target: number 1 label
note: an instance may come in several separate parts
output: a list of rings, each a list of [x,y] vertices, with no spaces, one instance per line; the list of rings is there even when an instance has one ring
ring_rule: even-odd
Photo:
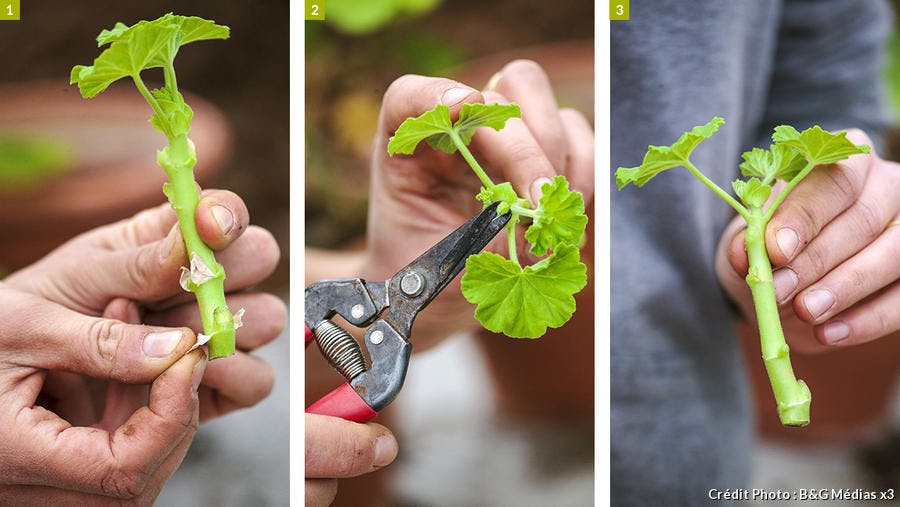
[[[0,10],[0,20],[20,20],[20,0],[0,0],[0,6],[2,6],[2,10]]]

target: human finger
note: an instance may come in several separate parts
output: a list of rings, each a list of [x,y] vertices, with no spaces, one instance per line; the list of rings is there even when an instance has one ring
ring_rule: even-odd
[[[0,486],[0,505],[15,505],[21,507],[43,507],[48,505],[59,506],[81,506],[85,505],[101,507],[106,506],[123,506],[122,499],[113,497],[53,487],[28,485]],[[140,493],[129,499],[129,505],[151,505],[158,496],[163,486],[182,462],[192,442],[195,430],[191,429],[183,436],[181,440],[165,458],[148,480],[146,485]],[[191,427],[195,429],[197,422],[192,420]]]
[[[397,443],[392,433],[384,426],[374,423],[360,424],[335,417],[312,414],[305,414],[306,433],[305,444],[305,472],[307,478],[344,478],[356,476],[371,472],[392,462],[396,456],[398,450]]]
[[[274,371],[266,361],[258,357],[240,351],[223,360],[213,362],[208,365],[202,381],[200,392],[200,417],[202,422],[237,410],[255,405],[270,395],[275,382]]]
[[[803,180],[779,206],[766,228],[766,244],[770,259],[775,266],[784,266],[791,262],[819,233],[823,228],[857,201],[864,188],[869,173],[876,163],[877,157],[873,154],[855,155],[845,160],[815,169]],[[848,138],[859,144],[872,144],[868,137],[859,131],[848,132]]]
[[[900,329],[900,314],[897,310],[900,306],[900,283],[895,283],[862,303],[856,305],[836,315],[825,322],[814,327],[814,333],[817,339],[826,345],[845,346],[861,344],[893,334],[895,339],[900,338],[897,334]]]
[[[76,271],[84,284],[95,286],[103,294],[115,295],[142,301],[151,301],[169,297],[181,290],[177,282],[182,267],[190,261],[180,229],[173,225],[164,238],[129,248],[116,248],[97,254],[96,262],[105,269]],[[201,200],[195,212],[197,230],[201,237],[212,249],[223,249],[236,242],[248,228],[249,215],[243,202],[237,195],[227,191],[210,191]],[[138,229],[146,224],[145,219],[130,221],[106,234],[111,241],[116,241],[116,233],[121,238],[145,234]],[[241,242],[246,250],[249,242]]]
[[[236,330],[236,346],[239,350],[250,351],[270,342],[283,331],[286,320],[287,310],[283,301],[275,296],[267,293],[235,293],[226,296],[226,302],[228,307],[236,311],[242,307],[245,311],[245,316],[242,327]],[[150,312],[145,315],[145,321],[149,324],[168,327],[183,326],[193,329],[202,329],[202,323],[197,304],[193,302],[189,302],[158,312]]]
[[[525,60],[515,60],[505,65],[492,81],[490,91],[496,91],[510,101],[517,103],[520,107],[523,121],[558,174],[565,174],[568,151],[568,144],[556,98],[546,72],[535,61]]]
[[[338,487],[338,481],[335,479],[306,479],[304,488],[305,496],[305,505],[308,507],[325,507],[331,505],[337,495]]]
[[[568,147],[565,175],[570,184],[571,189],[581,193],[586,205],[592,201],[594,189],[594,133],[590,124],[583,114],[573,109],[563,108],[559,113],[562,121]]]
[[[815,283],[828,273],[857,254],[882,235],[889,221],[900,212],[900,172],[889,174],[897,169],[881,165],[870,169],[867,183],[855,202],[841,214],[829,222],[779,273],[775,281],[777,299],[780,303],[786,301],[798,292]],[[873,265],[872,278],[881,278],[877,275],[890,265],[886,264],[882,266]]]
[[[249,212],[243,200],[235,193],[225,190],[210,190],[204,192],[195,211],[195,221],[198,232],[202,240],[213,250],[223,250],[236,240],[247,228],[249,224]]]
[[[139,212],[133,216],[105,226],[99,227],[78,237],[77,241],[82,244],[89,244],[110,250],[135,248],[164,239],[178,220],[170,203],[166,202],[152,208]],[[195,222],[204,242],[216,249],[224,247],[238,237],[249,221],[249,213],[243,200],[232,192],[226,190],[208,189],[203,191],[195,213]]]
[[[409,117],[416,117],[433,108],[437,104],[447,105],[450,109],[451,119],[457,117],[463,103],[483,102],[483,98],[480,92],[469,86],[450,79],[429,77],[417,75],[404,75],[392,82],[384,94],[379,120],[379,130],[383,133],[384,143],[388,136],[392,135],[404,120]]]
[[[0,505],[14,505],[18,507],[44,507],[48,506],[61,507],[69,506],[112,507],[119,507],[123,505],[122,499],[113,497],[58,488],[54,487],[29,485],[11,485],[9,486],[0,486]],[[146,486],[142,492],[129,500],[128,505],[152,505],[166,482],[182,462],[188,450],[193,438],[193,433],[182,438],[182,440],[167,457],[148,481]]]
[[[189,450],[197,431],[199,424],[199,410],[196,406],[188,428],[181,440],[165,458],[153,474],[146,486],[141,494],[141,498],[146,500],[147,505],[152,505],[166,483],[180,466],[184,460]]]
[[[542,193],[541,186],[550,182],[557,172],[538,142],[522,119],[510,118],[500,132],[490,128],[478,128],[472,140],[472,145],[484,158],[487,165],[499,172],[503,179],[509,181],[520,196],[528,199],[536,206]],[[486,103],[509,103],[508,99],[496,92],[487,92],[483,93]]]
[[[128,383],[149,383],[179,359],[197,341],[193,331],[187,328],[169,328],[127,324],[116,320],[85,316],[29,294],[16,291],[12,298],[4,298],[11,315],[19,315],[23,324],[14,336],[0,335],[0,347],[5,355],[13,355],[18,363],[46,370],[61,370],[84,374],[94,378],[120,381]]]
[[[107,382],[102,418],[96,423],[96,427],[112,432],[119,427],[139,408],[146,405],[149,394],[150,386],[141,384],[125,384],[114,381]],[[102,317],[114,319],[130,324],[140,324],[140,313],[136,304],[130,300],[123,298],[115,298],[105,308]]]
[[[272,234],[267,230],[257,226],[249,226],[243,234],[228,248],[216,254],[217,261],[222,265],[226,273],[224,282],[225,293],[241,291],[261,282],[270,276],[277,266],[280,256],[280,250],[277,242]],[[158,301],[145,303],[145,307],[155,311],[159,311],[195,300],[195,296],[185,291],[178,286],[178,276],[169,282],[173,284],[178,288],[167,298]]]
[[[119,296],[142,301],[151,301],[170,297],[182,290],[177,282],[182,268],[189,260],[181,233],[175,222],[175,215],[170,205],[166,204],[141,212],[128,219],[96,229],[77,238],[33,267],[12,275],[5,281],[14,287],[34,293],[83,313],[96,314],[112,297]],[[242,200],[232,192],[215,190],[205,192],[195,213],[198,230],[204,240],[214,248],[225,248],[238,239],[247,228],[248,212]],[[230,225],[223,215],[229,215],[233,221]]]
[[[821,323],[900,279],[900,262],[896,262],[900,256],[900,226],[889,227],[873,243],[834,269],[802,291],[794,299],[793,306],[796,314],[803,320],[812,324]]]
[[[27,407],[22,409],[17,420],[26,434],[18,454],[24,458],[12,480],[16,483],[49,486],[126,499],[137,497],[143,493],[150,479],[164,460],[196,427],[198,401],[196,391],[206,363],[205,354],[199,350],[186,355],[168,369],[153,382],[148,405],[135,412],[124,425],[111,434],[96,428],[72,427],[50,412]]]

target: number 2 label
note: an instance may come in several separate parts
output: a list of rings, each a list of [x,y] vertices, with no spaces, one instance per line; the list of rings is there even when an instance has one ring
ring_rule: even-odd
[[[306,11],[305,20],[325,20],[325,0],[306,0]]]

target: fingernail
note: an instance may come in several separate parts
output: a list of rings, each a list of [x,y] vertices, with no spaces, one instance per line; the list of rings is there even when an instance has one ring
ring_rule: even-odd
[[[823,335],[826,341],[830,344],[835,344],[841,342],[849,336],[850,328],[845,322],[833,322],[823,326]]]
[[[530,191],[531,199],[534,205],[537,206],[542,196],[542,188],[544,184],[552,183],[550,179],[546,177],[540,177],[533,182],[531,186]]]
[[[205,370],[208,361],[205,355],[195,366],[192,375],[192,391],[197,392],[201,383]]]
[[[782,268],[774,272],[773,277],[773,282],[776,296],[776,300],[779,304],[782,303],[794,292],[798,285],[799,281],[797,274],[791,269],[787,268]]]
[[[830,290],[824,289],[816,289],[803,296],[803,302],[807,310],[814,319],[817,319],[835,304],[835,299]]]
[[[444,92],[441,98],[441,103],[448,106],[452,106],[457,104],[475,91],[470,88],[451,88]]]
[[[147,334],[144,338],[142,344],[142,349],[145,356],[152,358],[158,358],[165,357],[172,353],[182,338],[182,332],[177,330],[166,331]]]
[[[398,449],[396,440],[392,436],[384,435],[376,438],[374,445],[374,466],[385,466],[391,463],[397,455]]]
[[[799,245],[799,237],[793,229],[787,228],[780,228],[776,234],[776,241],[783,255],[789,260],[793,259],[794,256]]]
[[[232,213],[227,207],[220,205],[215,205],[210,209],[215,220],[223,234],[226,235],[231,231],[234,225],[235,221],[234,215]]]
[[[502,77],[502,72],[499,71],[492,75],[492,76],[489,80],[484,90],[490,91],[494,90]]]

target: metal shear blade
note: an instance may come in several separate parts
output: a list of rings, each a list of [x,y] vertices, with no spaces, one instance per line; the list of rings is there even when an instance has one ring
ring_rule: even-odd
[[[467,258],[483,249],[510,220],[510,213],[497,215],[498,203],[492,203],[479,214],[458,228],[386,281],[371,283],[358,278],[323,280],[308,286],[305,293],[305,318],[310,337],[315,332],[317,343],[330,363],[348,379],[349,385],[341,387],[309,408],[313,412],[352,418],[358,421],[366,420],[390,403],[399,392],[404,382],[412,347],[410,336],[413,320],[450,282],[463,268]],[[357,327],[369,326],[363,339],[372,364],[367,368],[359,345],[350,334],[329,320],[337,313]]]
[[[450,283],[463,268],[468,257],[481,251],[506,225],[511,217],[509,213],[498,215],[496,210],[500,203],[494,202],[405,267],[385,283],[387,290],[387,298],[389,309],[383,319],[388,322],[402,335],[409,339],[413,319],[423,309]]]

